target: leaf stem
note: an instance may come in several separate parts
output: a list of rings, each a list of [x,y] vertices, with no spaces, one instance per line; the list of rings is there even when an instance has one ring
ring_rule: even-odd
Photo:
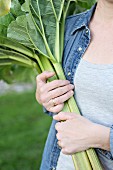
[[[40,11],[39,4],[38,0],[37,1],[37,5],[39,13],[39,20],[41,25],[42,31],[43,36],[42,36],[47,50],[48,54],[50,56],[50,60],[51,58],[54,62],[55,60],[55,59],[53,55],[52,54],[47,41],[45,34],[45,32],[42,20]]]
[[[59,28],[59,22],[57,20],[56,25],[56,32],[55,45],[55,57],[58,63],[62,62],[61,61],[60,50],[60,41]]]
[[[53,2],[52,0],[49,0],[51,4],[53,11],[56,21],[58,21],[57,15],[54,7]]]
[[[32,58],[33,56],[33,51],[27,48],[23,45],[19,43],[15,40],[10,39],[5,37],[1,37],[0,35],[0,45],[3,46],[10,48],[24,54]]]
[[[34,23],[37,29],[41,35],[42,37],[42,33],[39,27],[36,23],[34,18],[30,10],[30,13],[32,17]],[[32,5],[31,6],[35,14],[38,18],[39,20],[39,17],[36,12]]]
[[[60,52],[61,62],[62,60],[64,47],[64,36],[65,26],[65,22],[64,15],[62,15],[60,27],[61,32],[60,33]]]
[[[68,0],[68,2],[66,6],[66,8],[64,12],[64,17],[66,20],[66,17],[68,10],[71,0]]]
[[[60,21],[63,10],[65,0],[61,1],[61,6],[58,18],[58,21]]]

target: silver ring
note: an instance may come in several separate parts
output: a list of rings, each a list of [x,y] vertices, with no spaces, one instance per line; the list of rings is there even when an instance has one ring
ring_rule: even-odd
[[[57,105],[55,101],[55,99],[52,99],[53,106],[56,106]]]

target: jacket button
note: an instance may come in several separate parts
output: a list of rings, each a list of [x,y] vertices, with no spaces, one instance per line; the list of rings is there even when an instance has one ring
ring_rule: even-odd
[[[82,51],[82,48],[80,47],[79,46],[78,51]]]
[[[72,75],[71,74],[71,72],[68,72],[68,76]]]
[[[55,166],[54,168],[53,166],[52,170],[56,170]]]
[[[89,32],[87,28],[86,31],[87,34]]]

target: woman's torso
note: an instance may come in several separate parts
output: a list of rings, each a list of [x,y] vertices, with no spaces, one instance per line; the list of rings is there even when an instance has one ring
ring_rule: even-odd
[[[76,73],[74,77],[75,93],[75,98],[80,111],[83,116],[95,123],[96,123],[109,127],[111,127],[113,123],[113,64],[94,64],[85,60],[82,57],[81,60],[77,68]],[[66,170],[71,169],[69,170],[74,170],[74,167],[72,161],[71,156],[66,156],[61,153],[59,159],[57,169],[58,170],[63,169],[61,170]],[[97,149],[97,152],[104,168],[104,170],[113,170],[113,160],[111,160],[104,156],[100,154],[100,150]]]
[[[74,77],[75,93],[75,98],[77,102],[77,104],[80,110],[81,114],[90,120],[96,123],[101,124],[105,126],[111,127],[113,123],[113,69],[113,50],[112,46],[113,42],[113,39],[111,35],[113,35],[113,29],[108,25],[104,25],[100,23],[95,23],[94,15],[89,25],[91,37],[91,39],[90,43],[81,60],[76,71],[76,73]],[[64,170],[68,170],[70,167],[70,170],[74,170],[74,166],[72,164],[72,160],[70,156],[66,156],[61,153],[59,159],[57,169],[58,170],[62,168]],[[97,149],[97,151],[105,169],[109,170],[113,170],[113,161],[109,160],[101,155],[99,151]]]

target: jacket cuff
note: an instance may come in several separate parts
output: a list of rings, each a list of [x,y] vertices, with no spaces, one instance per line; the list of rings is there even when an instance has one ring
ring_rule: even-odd
[[[51,111],[50,113],[48,110],[47,111],[45,107],[43,107],[43,112],[49,115],[49,116],[53,116],[54,115]]]
[[[110,151],[112,155],[113,158],[113,124],[110,129]]]

